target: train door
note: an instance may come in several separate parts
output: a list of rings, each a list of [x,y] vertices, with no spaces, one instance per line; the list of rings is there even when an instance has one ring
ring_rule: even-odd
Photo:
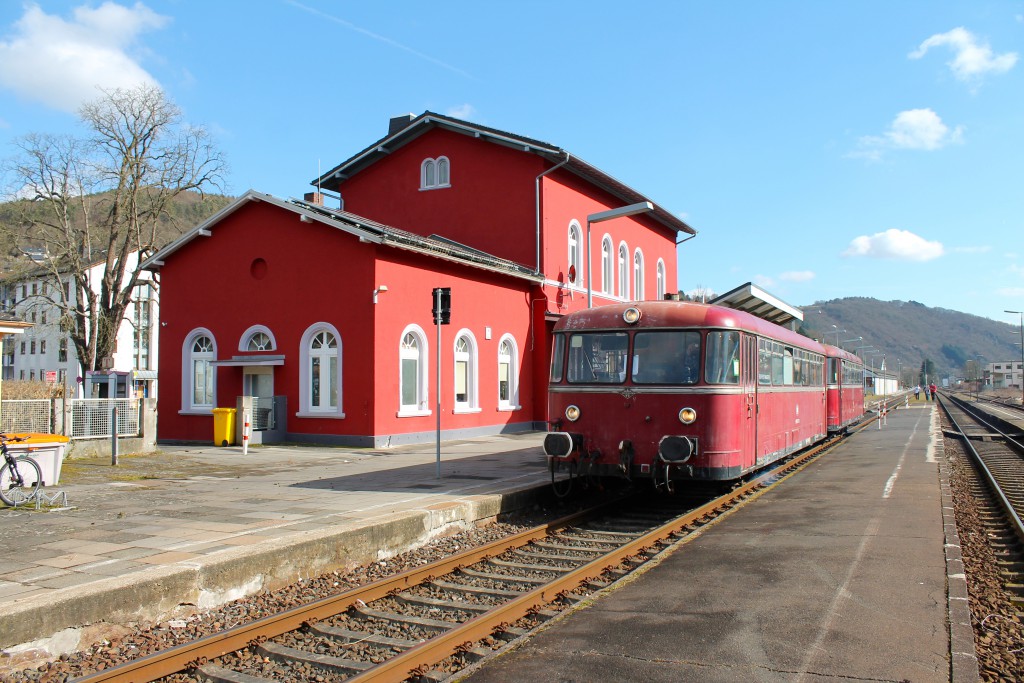
[[[742,451],[742,460],[745,468],[755,463],[761,464],[764,458],[757,454],[757,427],[758,399],[757,394],[758,360],[758,349],[757,338],[749,335],[743,335],[742,340],[741,354],[742,359],[741,386],[744,397],[745,409],[745,418],[741,427],[742,433],[740,444]]]

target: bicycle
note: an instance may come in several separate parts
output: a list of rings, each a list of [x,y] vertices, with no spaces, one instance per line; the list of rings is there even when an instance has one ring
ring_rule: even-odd
[[[13,456],[8,449],[8,443],[24,441],[27,437],[9,437],[4,434],[0,434],[0,451],[3,455],[5,462],[0,469],[0,500],[7,505],[13,507],[23,503],[31,499],[43,484],[42,472],[37,462],[28,455]]]

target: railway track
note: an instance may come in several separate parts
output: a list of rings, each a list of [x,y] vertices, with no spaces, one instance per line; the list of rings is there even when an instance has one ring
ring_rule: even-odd
[[[659,497],[644,507],[608,506],[599,515],[589,510],[382,580],[77,679],[81,683],[144,681],[215,681],[253,683],[270,680],[367,681],[441,680],[501,648],[540,624],[639,567],[736,506],[790,476],[834,444],[833,440],[799,455],[723,495],[697,503],[681,497]]]
[[[997,559],[1006,586],[1017,608],[1024,608],[1024,527],[1024,443],[1020,432],[965,400],[947,395],[940,398],[940,403],[953,427],[952,435],[960,438],[966,452],[973,463],[978,476],[972,487],[979,505],[982,509],[988,535],[997,551]]]

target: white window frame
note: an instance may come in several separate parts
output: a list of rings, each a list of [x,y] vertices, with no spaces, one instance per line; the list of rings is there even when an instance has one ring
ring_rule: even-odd
[[[584,246],[582,240],[582,229],[580,225],[576,220],[572,220],[569,225],[568,234],[568,266],[575,269],[576,277],[575,282],[569,283],[569,286],[580,289],[584,286],[583,279],[582,254]]]
[[[425,158],[421,164],[421,190],[430,190],[450,187],[451,169],[450,160],[445,156],[441,156],[436,158]]]
[[[398,389],[399,409],[397,413],[397,417],[408,417],[427,416],[433,414],[428,405],[429,399],[429,385],[428,381],[429,365],[429,346],[427,336],[421,327],[415,324],[410,324],[404,329],[399,337],[398,360]],[[403,398],[402,391],[405,379],[403,375],[403,360],[412,357],[408,355],[408,350],[404,348],[404,339],[411,334],[417,342],[417,348],[414,354],[417,361],[416,374],[416,405],[406,405],[402,403]]]
[[[663,259],[659,258],[656,267],[656,287],[658,300],[664,300],[667,292],[666,283],[666,267]]]
[[[254,336],[261,332],[267,335],[271,346],[263,351],[270,351],[277,350],[277,344],[275,336],[270,329],[263,325],[253,325],[246,330],[241,336],[239,340],[238,351],[249,352],[249,344]]]
[[[510,334],[505,334],[499,339],[498,350],[498,380],[497,384],[498,396],[498,411],[512,411],[521,409],[519,402],[519,357],[518,346],[514,337]],[[501,384],[502,363],[508,363],[509,396],[507,400],[502,399],[500,390]],[[510,348],[510,355],[502,354],[502,347],[507,344]]]
[[[633,257],[633,278],[634,300],[639,301],[644,301],[644,258],[641,250],[637,247]]]
[[[453,356],[452,387],[453,409],[454,414],[480,413],[479,399],[478,344],[470,329],[464,328],[459,330],[454,339],[452,349]],[[466,366],[466,400],[460,402],[457,398],[457,376],[460,362],[464,362]],[[465,340],[467,345],[467,351],[458,351],[459,340]]]
[[[606,234],[602,237],[601,248],[601,262],[602,284],[602,292],[607,295],[612,295],[613,291],[613,267],[612,263],[613,243],[610,235]]]
[[[620,298],[624,301],[629,301],[630,268],[629,263],[629,248],[625,242],[620,242],[618,249],[617,263],[618,267],[619,293]]]
[[[211,400],[210,404],[198,404],[194,402],[195,393],[193,365],[193,360],[203,360],[210,362],[217,359],[217,345],[216,338],[211,331],[206,328],[195,328],[186,335],[182,347],[182,360],[181,407],[180,414],[212,414],[212,410],[215,406],[217,394],[217,374],[215,366],[209,365],[208,370],[212,375]],[[195,343],[201,337],[206,337],[211,341],[212,351],[195,354],[192,349]]]
[[[343,340],[337,328],[329,323],[321,321],[313,324],[307,328],[300,339],[299,352],[299,409],[296,413],[296,417],[313,418],[344,419],[345,415],[343,408]],[[337,402],[335,406],[313,406],[311,402],[311,368],[313,355],[312,344],[315,337],[322,332],[330,333],[335,339],[337,361],[334,378],[337,388]],[[323,385],[323,374],[320,381]],[[329,357],[331,353],[324,356]]]

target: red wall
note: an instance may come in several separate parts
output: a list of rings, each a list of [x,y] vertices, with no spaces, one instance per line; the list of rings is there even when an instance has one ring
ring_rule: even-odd
[[[245,353],[237,350],[242,333],[254,324],[266,325],[277,339],[277,354],[285,355],[285,365],[274,368],[275,394],[288,394],[289,430],[328,434],[342,424],[343,433],[367,433],[371,425],[372,386],[370,365],[348,360],[373,357],[373,339],[371,330],[374,247],[320,223],[302,223],[296,214],[262,202],[249,202],[211,228],[212,237],[198,237],[168,257],[160,272],[161,315],[159,433],[160,439],[203,440],[212,439],[212,422],[209,416],[180,415],[182,346],[185,337],[197,327],[205,327],[215,335],[218,360]],[[293,415],[298,409],[298,371],[300,338],[309,325],[321,321],[332,323],[342,336],[343,366],[346,385],[366,387],[369,398],[346,391],[342,394],[346,420],[300,419]],[[242,389],[241,368],[220,368],[217,372],[217,406],[233,407]],[[259,280],[250,272],[255,259],[264,259],[267,273]]]
[[[543,420],[544,405],[534,404],[534,358],[531,352],[531,282],[393,248],[362,243],[356,237],[318,222],[304,223],[294,212],[261,202],[249,202],[211,228],[211,237],[197,237],[167,258],[161,270],[161,377],[159,439],[211,441],[212,416],[181,414],[182,341],[196,328],[205,327],[215,335],[218,359],[249,353],[237,350],[242,334],[255,323],[269,327],[277,340],[277,350],[266,353],[285,356],[284,365],[274,367],[274,394],[288,397],[287,427],[290,434],[355,436],[396,435],[433,431],[437,414],[399,418],[399,346],[402,329],[414,322],[425,331],[429,347],[430,409],[435,411],[435,330],[431,315],[431,292],[434,287],[452,287],[452,324],[442,327],[442,428],[448,430],[489,428],[495,432],[503,426]],[[341,337],[343,419],[296,417],[299,406],[300,340],[309,326],[322,321],[336,326]],[[471,329],[477,345],[479,412],[453,415],[453,347],[456,334],[463,328]],[[497,349],[503,334],[516,338],[521,411],[497,410]],[[217,370],[217,406],[233,407],[242,389],[242,368],[222,367]],[[266,265],[263,278],[253,277],[253,262],[262,258]],[[387,285],[373,305],[373,289]],[[491,339],[486,339],[486,326],[492,327]]]
[[[345,210],[421,235],[438,234],[491,254],[532,268],[536,267],[536,224],[534,178],[547,167],[540,157],[469,136],[434,128],[344,182],[341,187]],[[449,159],[451,187],[420,191],[420,172],[423,159],[445,156]]]

